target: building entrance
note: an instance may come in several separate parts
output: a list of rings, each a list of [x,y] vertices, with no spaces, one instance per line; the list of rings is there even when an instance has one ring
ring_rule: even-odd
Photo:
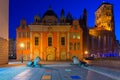
[[[66,60],[66,52],[61,52],[61,60]]]
[[[46,52],[46,59],[47,61],[51,61],[55,60],[55,48],[53,47],[47,47]]]

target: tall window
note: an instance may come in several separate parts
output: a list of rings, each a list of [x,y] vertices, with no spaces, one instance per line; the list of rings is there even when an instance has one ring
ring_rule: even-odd
[[[35,37],[35,45],[39,45],[39,38],[37,37]]]
[[[80,50],[80,42],[78,42],[77,45],[77,50]]]
[[[63,45],[64,47],[65,43],[65,37],[61,37],[61,45]]]
[[[69,44],[69,49],[72,50],[73,45],[71,41]]]
[[[48,37],[48,46],[52,46],[52,37]]]
[[[78,32],[77,37],[77,39],[80,39],[80,34]]]
[[[76,39],[77,35],[77,33],[74,33],[73,35],[73,39]]]
[[[74,50],[76,50],[76,43],[74,43]]]

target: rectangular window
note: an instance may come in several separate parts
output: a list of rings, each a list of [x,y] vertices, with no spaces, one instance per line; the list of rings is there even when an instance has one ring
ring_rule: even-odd
[[[77,45],[77,50],[80,50],[80,42],[78,42]]]
[[[72,50],[73,45],[71,41],[69,44],[69,49]]]
[[[37,37],[35,37],[35,45],[39,45],[39,38]]]
[[[52,37],[48,37],[48,46],[52,46]]]
[[[76,43],[74,43],[74,50],[76,50]]]
[[[61,37],[61,45],[63,45],[64,47],[65,43],[65,37]]]
[[[78,32],[77,37],[77,39],[80,39],[80,34]]]

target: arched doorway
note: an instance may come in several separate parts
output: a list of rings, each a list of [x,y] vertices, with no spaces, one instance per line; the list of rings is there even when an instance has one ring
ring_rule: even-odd
[[[47,61],[51,61],[55,60],[55,48],[53,47],[47,47],[46,52],[46,59]]]

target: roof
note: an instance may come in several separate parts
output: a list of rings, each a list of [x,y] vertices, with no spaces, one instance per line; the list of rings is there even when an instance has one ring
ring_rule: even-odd
[[[56,16],[54,17],[58,18],[55,12],[50,8],[43,14],[42,18],[44,18],[46,16]]]
[[[107,2],[103,2],[97,9],[96,11],[103,5],[105,4],[110,5],[114,5],[112,4]]]

